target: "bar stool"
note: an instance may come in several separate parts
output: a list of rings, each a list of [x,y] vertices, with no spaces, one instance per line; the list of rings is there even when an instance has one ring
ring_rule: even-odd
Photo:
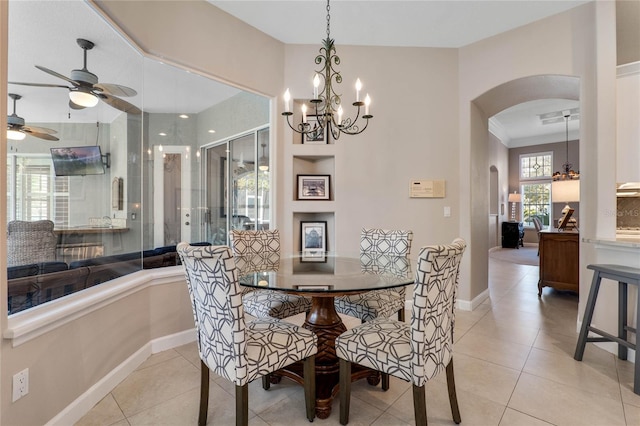
[[[640,326],[640,268],[611,264],[593,264],[586,267],[592,269],[594,273],[577,344],[574,359],[578,361],[582,360],[585,348],[586,342],[613,342],[618,343],[618,359],[627,360],[628,348],[635,350],[634,393],[640,394],[640,349],[639,335],[634,328],[627,325],[627,315],[628,283],[637,286],[636,327]],[[591,326],[591,322],[602,277],[618,282],[618,337]],[[636,344],[630,343],[627,339],[627,332],[636,333]],[[589,331],[602,337],[588,337]]]

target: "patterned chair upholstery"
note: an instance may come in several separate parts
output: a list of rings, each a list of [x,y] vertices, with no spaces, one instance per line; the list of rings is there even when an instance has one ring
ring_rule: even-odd
[[[304,360],[306,416],[311,422],[315,416],[315,355],[317,351],[317,338],[315,334],[301,327],[272,318],[258,319],[246,323],[236,266],[231,250],[226,246],[191,246],[183,242],[176,247],[185,270],[188,289],[192,304],[199,353],[201,360],[201,387],[198,425],[205,425],[207,420],[209,381],[209,370],[235,384],[236,390],[236,425],[248,425],[248,383],[259,377],[264,376],[297,361]],[[263,386],[267,383],[263,378]]]
[[[49,220],[32,221],[12,221],[7,224],[7,266],[12,266],[45,262],[56,261],[56,256],[57,237],[53,231],[55,223]]]
[[[336,353],[340,360],[340,423],[348,424],[351,381],[351,362],[382,372],[382,389],[388,390],[389,374],[413,384],[414,413],[416,425],[427,425],[425,394],[425,383],[445,370],[453,419],[457,424],[461,421],[455,389],[452,354],[454,321],[454,307],[458,283],[460,262],[466,246],[465,240],[457,238],[449,245],[441,246],[437,245],[421,247],[419,255],[413,294],[413,304],[410,324],[390,319],[380,318],[367,322],[343,333],[335,341]]]
[[[367,272],[370,264],[380,268],[380,256],[388,256],[394,259],[387,270],[380,272],[397,272],[405,276],[410,265],[407,257],[410,253],[413,236],[412,231],[398,230],[368,229],[364,228],[361,233],[360,251],[363,271]],[[335,307],[337,312],[367,321],[380,317],[389,318],[394,312],[398,312],[398,319],[404,322],[404,307],[406,295],[406,286],[398,288],[372,291],[355,295],[341,296],[335,298]]]
[[[256,272],[277,270],[280,260],[280,239],[278,230],[260,230],[256,231],[242,230],[232,230],[230,234],[230,241],[239,274],[243,275]],[[242,287],[243,301],[245,312],[257,318],[269,317],[283,319],[309,310],[311,306],[310,300],[304,297],[271,290],[256,290],[249,287]]]

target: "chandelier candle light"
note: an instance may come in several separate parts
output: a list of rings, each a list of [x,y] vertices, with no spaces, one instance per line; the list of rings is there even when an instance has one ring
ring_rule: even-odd
[[[363,132],[368,125],[368,120],[373,117],[369,111],[371,100],[368,94],[361,100],[362,83],[360,79],[356,79],[356,100],[351,104],[357,108],[355,119],[343,118],[344,112],[341,103],[341,98],[334,90],[332,84],[339,84],[343,81],[340,72],[335,70],[332,65],[340,65],[340,59],[337,55],[333,39],[330,38],[330,9],[329,0],[327,0],[327,28],[327,38],[323,40],[319,55],[315,59],[315,63],[323,67],[315,73],[313,80],[313,97],[310,101],[313,112],[318,119],[312,126],[307,120],[308,107],[305,102],[301,107],[302,121],[294,127],[291,123],[290,118],[293,114],[291,106],[291,95],[288,88],[284,94],[284,111],[282,115],[286,117],[287,123],[291,129],[298,133],[309,136],[324,132],[331,135],[336,141],[341,134],[355,135]],[[358,118],[366,120],[362,128]],[[361,109],[364,105],[364,114],[360,117]]]

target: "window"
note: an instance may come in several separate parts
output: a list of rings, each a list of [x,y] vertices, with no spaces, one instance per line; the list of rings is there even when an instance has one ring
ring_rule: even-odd
[[[69,177],[56,177],[52,168],[50,157],[46,156],[23,156],[15,155],[8,157],[8,180],[7,205],[12,207],[7,212],[7,220],[17,220],[32,221],[48,219],[53,221],[57,225],[68,225],[69,219]]]
[[[551,206],[550,202],[551,198],[552,162],[552,152],[538,153],[525,154],[520,156],[520,182],[522,197],[522,203],[523,221],[525,226],[533,226],[533,217],[537,216],[544,225],[549,226]]]

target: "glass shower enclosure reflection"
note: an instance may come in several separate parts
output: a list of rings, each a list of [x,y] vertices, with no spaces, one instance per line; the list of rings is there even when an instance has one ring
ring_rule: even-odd
[[[230,230],[254,230],[269,229],[270,218],[269,157],[269,128],[263,128],[213,145],[205,148],[206,168],[206,199],[207,213],[204,220],[206,240],[215,245],[228,244],[228,235]]]

